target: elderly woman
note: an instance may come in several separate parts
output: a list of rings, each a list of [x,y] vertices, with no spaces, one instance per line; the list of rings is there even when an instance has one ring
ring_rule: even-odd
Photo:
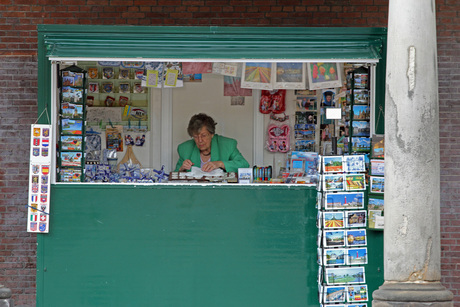
[[[187,130],[188,133],[193,139],[180,144],[177,149],[179,156],[175,171],[183,172],[190,171],[192,166],[200,167],[204,171],[209,172],[215,169],[220,168],[227,172],[237,172],[239,168],[244,168],[249,167],[249,164],[242,155],[237,148],[237,141],[233,139],[225,137],[215,134],[215,130],[216,122],[209,116],[203,113],[200,113],[193,116],[190,120]]]

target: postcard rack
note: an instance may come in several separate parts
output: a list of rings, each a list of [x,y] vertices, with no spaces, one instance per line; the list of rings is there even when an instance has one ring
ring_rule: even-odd
[[[368,262],[366,223],[367,223],[367,213],[365,209],[366,184],[365,175],[366,168],[364,155],[350,155],[348,156],[320,156],[319,168],[320,176],[317,187],[317,202],[316,206],[318,210],[317,218],[318,236],[317,245],[318,261],[318,295],[319,303],[324,305],[338,303],[358,304],[365,307],[369,298],[368,287],[366,281],[365,266]]]
[[[85,163],[85,142],[86,108],[86,71],[77,66],[74,65],[60,70],[59,75],[60,88],[59,103],[59,134],[57,159],[58,163],[58,168],[57,181],[62,182],[81,182],[85,180],[83,175]]]

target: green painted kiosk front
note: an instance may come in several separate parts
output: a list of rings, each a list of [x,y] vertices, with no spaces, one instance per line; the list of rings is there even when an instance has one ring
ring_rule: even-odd
[[[176,183],[62,183],[53,178],[50,191],[49,233],[38,235],[37,260],[37,306],[145,306],[178,307],[251,306],[276,307],[318,306],[318,236],[316,198],[316,187],[299,184],[254,184]],[[53,77],[56,63],[123,60],[168,60],[209,61],[277,60],[288,61],[325,60],[340,62],[357,60],[377,63],[375,104],[383,105],[384,63],[386,29],[362,28],[244,28],[196,27],[124,27],[44,25],[39,27],[39,114],[46,110],[52,115],[55,96]],[[383,232],[367,230],[368,263],[364,265],[369,296],[367,304],[371,305],[371,293],[383,283]],[[264,161],[254,148],[251,166]],[[169,157],[159,159],[172,165],[171,152]],[[383,130],[383,120],[375,128],[377,132]],[[40,117],[41,124],[49,124],[44,117]],[[166,155],[161,149],[159,155]]]

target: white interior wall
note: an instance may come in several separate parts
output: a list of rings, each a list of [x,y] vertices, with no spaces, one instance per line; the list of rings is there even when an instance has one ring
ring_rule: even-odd
[[[251,166],[253,163],[253,146],[254,142],[253,137],[253,97],[245,97],[245,105],[231,105],[231,97],[223,95],[224,91],[224,76],[216,74],[203,74],[202,82],[185,82],[183,88],[174,88],[172,91],[172,101],[173,105],[172,114],[173,121],[172,138],[173,155],[172,162],[174,168],[178,160],[177,145],[191,138],[187,132],[187,127],[190,119],[194,114],[201,113],[205,113],[212,117],[217,122],[216,131],[217,134],[236,139],[238,142],[238,148]]]

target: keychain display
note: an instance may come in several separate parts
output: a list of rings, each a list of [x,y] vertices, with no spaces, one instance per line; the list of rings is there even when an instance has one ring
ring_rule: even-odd
[[[286,109],[285,101],[286,91],[284,88],[279,90],[275,90],[271,91],[267,90],[262,90],[259,107],[259,111],[264,114],[274,113],[277,114],[284,113]]]
[[[271,152],[282,152],[284,153],[289,151],[290,147],[290,129],[288,125],[283,125],[280,127],[274,124],[269,125],[267,133],[268,133],[267,142],[267,149]]]

